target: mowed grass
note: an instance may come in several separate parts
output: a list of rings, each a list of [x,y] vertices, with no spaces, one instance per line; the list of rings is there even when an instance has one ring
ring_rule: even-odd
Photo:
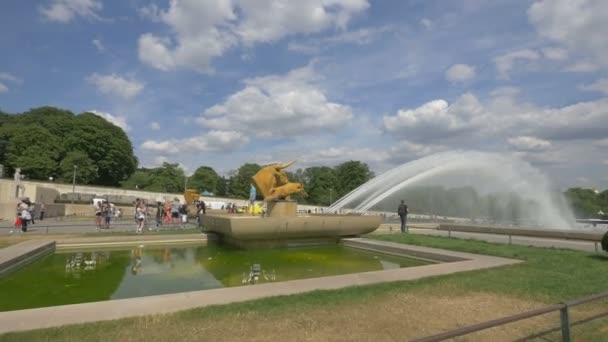
[[[389,234],[371,236],[376,239],[459,251],[521,259],[524,263],[498,268],[427,278],[414,281],[389,283],[327,291],[318,291],[297,295],[275,297],[234,304],[201,308],[165,315],[158,315],[1,335],[1,341],[77,341],[88,340],[154,341],[311,340],[403,340],[428,335],[446,330],[608,290],[608,258],[601,255],[566,250],[495,244],[477,241],[426,236]],[[559,325],[559,315],[552,315],[462,338],[461,340],[511,340],[515,337],[522,338]],[[598,331],[608,331],[606,319],[583,324],[576,328],[579,335],[595,340]],[[572,315],[579,319],[605,311],[607,301],[575,309]],[[549,334],[550,340],[559,334]]]

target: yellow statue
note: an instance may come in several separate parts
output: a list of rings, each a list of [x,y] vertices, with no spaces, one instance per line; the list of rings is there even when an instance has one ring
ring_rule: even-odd
[[[291,194],[304,191],[302,184],[289,182],[287,175],[284,170],[295,163],[294,161],[284,164],[272,164],[264,167],[252,177],[252,182],[258,192],[263,196],[265,201],[280,199],[288,199]]]
[[[289,182],[287,184],[270,189],[269,195],[265,197],[265,201],[269,201],[279,199],[288,199],[290,195],[296,193],[301,192],[305,193],[302,183]]]
[[[184,192],[184,198],[187,205],[189,205],[193,203],[194,201],[198,200],[200,196],[197,190],[195,189],[186,189]]]

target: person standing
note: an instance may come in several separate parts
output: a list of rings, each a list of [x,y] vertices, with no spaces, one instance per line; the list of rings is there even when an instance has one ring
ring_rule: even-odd
[[[197,204],[197,215],[198,227],[201,228],[203,227],[203,218],[206,213],[206,206],[205,202],[201,200]]]
[[[21,224],[22,231],[23,233],[27,232],[28,224],[31,219],[31,215],[29,210],[29,206],[26,202],[22,202],[20,206],[21,212],[22,226]]]
[[[256,195],[256,189],[254,185],[252,184],[250,184],[249,203],[248,211],[249,213],[253,213],[253,208],[255,203]]]
[[[31,224],[35,224],[35,210],[36,204],[32,202],[29,206],[28,209],[28,210],[30,213],[31,220]]]
[[[102,203],[101,201],[97,201],[94,205],[95,209],[95,214],[96,230],[99,231],[102,227],[103,218],[102,217],[103,213],[102,212]]]
[[[44,217],[46,206],[45,208],[45,203],[43,202],[41,202],[40,209],[40,215],[39,220],[42,221]]]
[[[181,204],[179,199],[175,197],[173,203],[172,201],[171,210],[171,215],[173,222],[174,226],[175,225],[179,224],[181,219],[180,214],[180,210]]]
[[[165,213],[165,209],[162,202],[161,201],[157,201],[156,223],[157,230],[162,224],[163,218]]]
[[[403,233],[407,233],[408,231],[406,224],[407,222],[408,207],[404,202],[404,200],[401,200],[401,204],[399,205],[398,210],[397,212],[400,217],[401,223],[401,232]]]

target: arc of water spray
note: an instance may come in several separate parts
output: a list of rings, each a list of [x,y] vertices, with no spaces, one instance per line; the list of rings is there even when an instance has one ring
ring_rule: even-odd
[[[396,186],[391,188],[378,196],[369,198],[368,200],[362,203],[353,210],[359,213],[364,212],[368,210],[375,205],[387,197],[400,190],[412,183],[423,179],[441,172],[447,168],[447,166],[442,166],[429,170],[410,178],[404,182],[402,182]]]
[[[498,154],[472,151],[448,151],[419,159],[394,168],[362,185],[337,201],[327,211],[336,212],[347,205],[361,201],[352,211],[357,212],[365,212],[398,191],[421,180],[446,172],[470,169],[475,170],[475,174],[488,172],[495,181],[491,185],[496,188],[512,191],[536,202],[538,206],[536,220],[550,227],[568,227],[573,220],[571,213],[567,208],[556,206],[555,202],[551,199],[548,181],[544,175],[528,163],[517,158]],[[473,181],[472,186],[484,186],[484,182],[478,184]]]

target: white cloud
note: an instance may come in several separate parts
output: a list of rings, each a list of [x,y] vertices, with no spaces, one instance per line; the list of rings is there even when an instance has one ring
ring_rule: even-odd
[[[415,109],[401,109],[393,116],[384,116],[384,127],[389,133],[418,143],[435,142],[439,139],[444,140],[459,136],[454,142],[464,144],[472,139],[483,137],[486,143],[488,138],[494,140],[498,137],[531,136],[539,139],[554,140],[593,139],[604,135],[608,128],[608,98],[587,102],[582,102],[564,107],[552,108],[539,107],[524,103],[517,103],[509,92],[499,92],[482,104],[473,94],[466,94],[450,105],[447,101],[440,99],[426,103]]]
[[[594,142],[594,146],[595,145],[599,147],[608,147],[608,138],[603,139],[599,140],[598,140]]]
[[[130,127],[127,123],[127,119],[125,117],[121,116],[114,115],[109,113],[95,110],[89,110],[88,112],[94,114],[103,118],[107,121],[121,128],[126,132],[130,132]]]
[[[151,122],[150,121],[149,128],[152,130],[157,131],[161,129],[161,125],[157,122],[153,122],[155,121]]]
[[[155,166],[159,166],[163,164],[164,163],[169,161],[167,157],[163,156],[156,156],[154,159],[154,164]]]
[[[172,139],[163,141],[147,140],[141,146],[142,149],[159,153],[172,154],[182,152],[214,152],[235,150],[240,148],[250,140],[240,132],[232,131],[226,131],[214,130],[199,136],[181,139]]]
[[[519,88],[510,86],[505,86],[507,87],[500,87],[495,89],[490,92],[491,97],[506,97],[510,98],[515,96],[519,94],[521,90]]]
[[[342,162],[353,160],[357,160],[368,163],[374,163],[383,162],[391,158],[391,156],[388,152],[373,148],[346,146],[335,146],[324,149],[309,149],[302,153],[298,158],[298,162],[301,166],[332,165],[336,165]]]
[[[545,58],[552,60],[556,60],[558,61],[565,60],[568,58],[568,54],[566,50],[565,49],[550,47],[552,48],[546,48],[542,49],[542,53]]]
[[[568,72],[572,72],[583,73],[593,72],[597,71],[600,67],[596,64],[588,61],[581,61],[568,66],[564,69],[564,70]]]
[[[142,34],[138,41],[138,54],[141,61],[155,68],[166,71],[179,67],[186,67],[202,72],[211,72],[210,61],[214,58],[223,55],[225,51],[238,44],[251,45],[262,42],[272,42],[293,34],[317,33],[332,27],[344,28],[352,16],[365,10],[369,7],[367,0],[307,0],[283,2],[250,0],[223,0],[215,1],[175,0],[170,2],[169,8],[164,10],[152,5],[140,10],[141,15],[169,26],[174,34],[171,38],[157,36],[151,33]]]
[[[513,67],[517,60],[533,61],[538,60],[540,57],[539,53],[533,50],[525,49],[511,52],[497,57],[496,56],[494,60],[498,74],[499,79],[509,79],[509,73]]]
[[[0,72],[0,80],[10,81],[13,82],[18,83],[22,83],[22,80],[11,74],[6,72]]]
[[[595,61],[608,66],[608,44],[606,44],[606,32],[608,32],[608,22],[605,17],[608,12],[608,2],[601,0],[545,0],[535,2],[528,10],[528,18],[542,36],[563,45],[576,54],[591,56]]]
[[[608,78],[601,78],[596,81],[590,84],[581,86],[579,88],[586,91],[593,91],[602,93],[606,95],[608,95]]]
[[[475,67],[470,65],[462,64],[455,64],[450,67],[446,72],[445,76],[448,81],[453,82],[464,82],[469,80],[475,77],[476,72],[475,71]]]
[[[100,40],[96,39],[94,39],[93,38],[92,43],[96,48],[99,52],[104,52],[105,50],[105,48],[103,44]]]
[[[424,27],[428,29],[432,28],[434,24],[433,21],[427,18],[422,18],[420,22]]]
[[[87,77],[86,80],[97,87],[100,92],[107,95],[118,96],[124,99],[128,99],[132,98],[141,92],[144,88],[144,83],[131,79],[126,79],[119,75],[115,74],[102,75],[100,74],[94,73]]]
[[[81,17],[91,19],[101,19],[97,13],[103,8],[102,2],[98,0],[52,0],[48,7],[39,7],[40,12],[49,20],[63,23],[67,23],[76,17],[80,16]]]
[[[519,136],[517,137],[509,138],[508,141],[509,145],[519,150],[528,151],[540,151],[549,149],[552,145],[549,141],[529,136]]]
[[[385,26],[360,28],[353,31],[341,31],[334,35],[319,38],[315,38],[302,41],[293,41],[288,44],[288,50],[308,54],[315,54],[324,49],[334,46],[344,44],[354,44],[363,46],[369,44],[381,36],[396,29],[391,25],[383,25]]]
[[[286,137],[333,129],[343,126],[352,118],[351,108],[345,105],[329,102],[324,92],[314,83],[318,77],[310,67],[292,70],[285,75],[276,75],[261,77],[245,80],[245,88],[229,96],[223,103],[215,105],[205,110],[202,116],[196,122],[210,129],[227,130],[236,130],[263,138]]]
[[[428,102],[414,109],[406,109],[399,110],[395,116],[383,116],[384,127],[388,132],[397,133],[407,131],[411,134],[419,135],[417,134],[440,136],[474,128],[482,124],[478,120],[478,116],[482,114],[483,108],[476,97],[468,93],[461,96],[455,103],[450,106],[447,101],[440,99]]]
[[[1,80],[13,83],[21,84],[23,81],[17,77],[9,73],[5,72],[0,72],[0,80]],[[8,86],[4,83],[0,82],[0,93],[6,92],[9,90]]]
[[[270,42],[295,33],[316,33],[332,27],[345,28],[352,16],[365,10],[370,6],[367,0],[333,0],[329,1],[319,0],[304,0],[287,2],[250,0],[241,0],[235,2],[243,14],[243,19],[238,25],[235,31],[245,44],[249,44],[257,42]]]

